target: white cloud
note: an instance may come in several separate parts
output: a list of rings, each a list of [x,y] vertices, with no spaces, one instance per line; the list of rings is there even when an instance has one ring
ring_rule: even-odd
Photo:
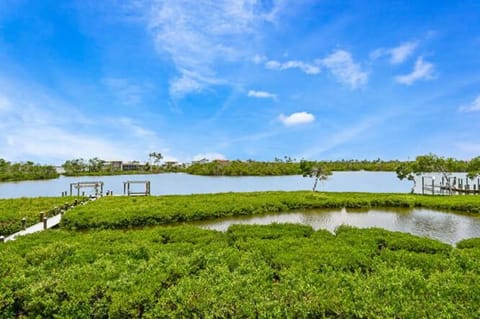
[[[283,114],[282,114],[277,118],[286,126],[293,126],[307,124],[312,122],[315,120],[315,116],[313,114],[306,112],[296,112],[298,113],[293,113],[287,116]]]
[[[285,62],[281,62],[274,60],[269,60],[264,63],[266,69],[277,70],[298,69],[307,74],[312,75],[316,75],[320,73],[322,68],[328,69],[335,78],[342,84],[349,86],[354,89],[364,86],[368,80],[368,73],[363,71],[358,63],[355,63],[350,53],[344,50],[338,50],[322,59],[316,59],[313,64],[297,60],[292,60]]]
[[[418,45],[418,43],[416,42],[406,42],[397,47],[390,49],[389,52],[391,56],[390,61],[390,63],[394,64],[398,64],[404,62],[414,51]]]
[[[311,75],[315,75],[319,73],[321,71],[319,66],[312,64],[306,63],[301,61],[293,60],[282,63],[279,62],[274,60],[270,60],[265,63],[265,67],[268,69],[276,70],[299,69],[305,73]]]
[[[327,68],[340,83],[350,86],[353,89],[364,86],[368,80],[368,74],[360,69],[360,65],[355,63],[350,53],[346,51],[342,50],[338,50],[321,60],[318,60],[318,63],[320,63]]]
[[[473,102],[468,105],[462,106],[458,109],[462,112],[475,112],[480,111],[480,95],[476,97]]]
[[[179,75],[170,82],[170,92],[172,96],[179,97],[192,92],[198,92],[213,84],[224,83],[214,67],[220,62],[231,62],[251,56],[250,52],[252,36],[256,34],[264,22],[273,20],[280,9],[282,1],[278,0],[268,5],[259,0],[202,0],[194,1],[180,0],[176,1],[161,0],[147,2],[151,5],[143,7],[148,8],[149,29],[151,30],[158,51],[167,53],[175,65]]]
[[[418,42],[414,41],[409,42],[405,42],[396,47],[387,49],[383,48],[378,49],[372,52],[370,56],[374,59],[384,56],[390,56],[389,62],[392,64],[399,64],[404,62],[408,57],[412,55],[412,54],[418,46]]]
[[[397,82],[406,85],[410,85],[419,80],[429,80],[433,78],[434,65],[432,63],[424,61],[422,57],[419,57],[415,63],[414,69],[410,74],[396,76],[395,79]]]
[[[213,152],[210,152],[206,153],[202,153],[198,154],[193,157],[193,161],[199,161],[203,159],[212,160],[225,160],[226,158],[224,154]]]
[[[275,100],[277,99],[277,95],[269,92],[264,91],[260,91],[250,90],[247,95],[250,97],[261,98],[266,99],[264,98],[269,98]]]
[[[252,59],[251,59],[253,63],[258,64],[263,63],[266,59],[266,57],[256,54]]]

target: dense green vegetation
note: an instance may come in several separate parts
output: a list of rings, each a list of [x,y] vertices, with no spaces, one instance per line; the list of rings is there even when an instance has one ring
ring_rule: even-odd
[[[66,203],[72,204],[74,199],[69,197],[41,197],[39,198],[28,198],[6,199],[0,199],[0,236],[6,236],[14,233],[22,229],[22,218],[25,218],[27,227],[39,222],[39,213],[43,211],[46,217],[56,215],[58,208],[64,207]]]
[[[458,249],[436,241],[377,229],[359,229],[340,227],[334,235],[326,231],[313,231],[310,227],[296,225],[244,226],[236,225],[224,233],[184,226],[155,228],[146,230],[85,232],[49,231],[17,240],[0,246],[0,318],[290,318],[471,318],[480,317],[480,247]]]
[[[73,176],[84,175],[107,175],[130,174],[140,174],[174,172],[183,172],[194,175],[217,176],[269,176],[292,175],[305,175],[304,165],[306,164],[319,168],[325,172],[340,171],[357,171],[361,170],[372,171],[398,171],[399,168],[406,168],[417,167],[415,163],[419,158],[433,156],[429,155],[420,156],[414,161],[408,161],[404,162],[396,160],[386,161],[380,159],[374,160],[305,161],[293,159],[286,157],[284,159],[276,158],[272,161],[238,160],[215,160],[211,161],[205,160],[191,163],[190,165],[180,164],[170,162],[160,163],[163,156],[159,153],[149,153],[152,163],[147,163],[131,171],[125,171],[111,165],[107,162],[97,158],[93,158],[88,160],[80,159],[69,160],[64,163],[65,175]],[[469,162],[450,158],[446,159],[440,158],[446,163],[445,167],[450,172],[467,172],[469,167]],[[425,172],[435,171],[436,167],[429,167]]]
[[[254,160],[242,161],[238,160],[232,161],[215,161],[204,163],[195,163],[186,168],[184,172],[195,175],[203,175],[216,176],[220,175],[231,176],[258,176],[291,175],[300,175],[303,173],[301,165],[302,161],[296,161],[289,159],[283,160],[277,159],[273,162],[252,161]],[[343,160],[339,161],[314,161],[316,167],[321,167],[326,171],[356,171],[360,170],[375,171],[395,171],[397,166],[402,162],[398,161],[383,161],[379,159],[374,161]]]
[[[56,171],[54,167],[49,165],[41,165],[28,161],[24,163],[12,163],[0,158],[0,182],[12,181],[31,180],[37,180],[50,179],[57,178],[59,175]]]
[[[277,158],[273,161],[235,160],[221,160],[192,162],[190,165],[173,162],[160,163],[163,157],[160,153],[153,152],[148,155],[152,162],[143,163],[137,162],[128,163],[129,169],[123,169],[118,162],[110,162],[97,158],[93,158],[86,160],[81,158],[68,160],[62,165],[65,176],[95,176],[141,174],[152,174],[172,172],[181,172],[194,175],[217,176],[269,176],[292,175],[305,175],[304,164],[319,168],[322,172],[343,171],[396,171],[400,179],[406,178],[413,181],[414,175],[419,175],[426,172],[467,172],[471,177],[480,175],[480,157],[467,161],[441,157],[431,154],[418,156],[414,161],[400,161],[396,160],[386,161],[379,159],[370,161],[365,160],[313,161],[298,160],[287,157],[283,159]],[[36,165],[31,162],[12,164],[0,159],[0,181],[39,179],[54,178],[59,177],[53,166]]]
[[[454,210],[467,213],[480,213],[480,196],[428,196],[405,194],[342,193],[329,193],[299,191],[297,192],[266,192],[187,195],[179,195],[144,197],[105,197],[87,205],[78,207],[70,211],[64,218],[62,222],[65,227],[72,229],[84,229],[95,228],[102,229],[136,227],[206,219],[219,217],[239,215],[247,215],[270,212],[280,212],[294,209],[317,208],[335,208],[339,207],[356,208],[383,207],[421,207],[448,210]]]

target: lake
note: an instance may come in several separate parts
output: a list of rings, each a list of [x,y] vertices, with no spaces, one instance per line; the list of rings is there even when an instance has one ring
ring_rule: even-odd
[[[235,192],[270,191],[280,190],[282,191],[311,190],[314,179],[297,175],[293,176],[237,177],[215,176],[199,176],[180,173],[167,173],[165,174],[135,175],[101,176],[89,177],[61,177],[57,179],[42,181],[29,181],[0,183],[0,198],[36,197],[43,196],[60,196],[63,191],[69,191],[70,183],[85,181],[104,181],[104,192],[111,190],[115,194],[123,194],[123,182],[129,180],[151,180],[151,195]],[[317,190],[322,191],[349,192],[376,192],[409,193],[412,183],[406,180],[400,181],[396,176],[396,172],[379,172],[355,171],[353,172],[335,172],[325,181],[320,181]],[[421,192],[421,186],[420,177],[418,179],[416,192]],[[458,173],[451,176],[465,177],[465,173]],[[137,190],[141,190],[142,185],[133,185]],[[94,192],[85,188],[86,195]],[[437,181],[441,178],[437,173]]]
[[[313,183],[313,179],[300,176],[281,176],[251,177],[199,176],[180,173],[167,173],[165,174],[137,175],[100,176],[90,177],[61,177],[57,179],[42,181],[28,181],[0,183],[0,198],[36,197],[41,196],[60,196],[63,191],[69,191],[71,183],[86,181],[104,181],[104,192],[111,190],[115,194],[123,194],[123,182],[129,180],[151,180],[151,195],[233,192],[272,191],[279,190],[284,191],[311,190]],[[321,191],[333,191],[386,192],[405,193],[410,191],[411,182],[398,180],[394,172],[376,172],[356,171],[354,172],[336,172],[325,181],[319,182],[317,189]],[[135,190],[141,190],[142,185],[134,185]],[[91,190],[85,189],[87,195]]]
[[[341,209],[323,210],[309,210],[251,216],[233,217],[193,223],[199,227],[221,231],[226,231],[231,224],[255,224],[264,225],[274,223],[298,223],[312,226],[315,230],[324,229],[334,232],[335,228],[341,225],[349,225],[361,228],[375,227],[408,233],[418,236],[432,238],[452,245],[464,239],[476,237],[480,237],[480,217],[456,214],[424,209],[372,209],[363,211],[347,209]]]

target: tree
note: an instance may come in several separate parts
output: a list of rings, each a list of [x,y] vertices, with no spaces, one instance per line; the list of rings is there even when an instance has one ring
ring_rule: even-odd
[[[449,176],[451,171],[455,169],[456,161],[450,157],[446,159],[431,153],[430,154],[417,156],[415,161],[402,163],[396,168],[397,177],[401,180],[406,179],[413,182],[411,193],[413,193],[416,186],[415,174],[417,177],[426,172],[437,172],[442,174],[446,181],[446,185],[447,189],[451,192],[452,188],[450,184]]]
[[[406,179],[413,182],[413,185],[411,189],[411,193],[413,194],[415,190],[416,186],[416,182],[415,175],[420,175],[415,172],[414,171],[414,165],[411,161],[406,163],[402,163],[396,168],[396,172],[397,176],[400,180],[402,180]]]
[[[79,159],[68,160],[61,166],[64,168],[67,175],[72,174],[77,174],[85,171],[87,167],[87,165],[83,159],[79,157]]]
[[[329,177],[328,176],[332,174],[329,170],[323,167],[318,163],[313,161],[309,161],[301,160],[300,163],[300,169],[302,173],[303,177],[311,177],[315,178],[314,184],[312,190],[313,191],[315,192],[319,180],[325,180]]]
[[[90,172],[99,172],[103,169],[105,161],[100,159],[97,157],[96,157],[88,160],[88,168]]]
[[[470,160],[467,165],[467,177],[471,179],[472,179],[480,175],[480,156],[479,156]]]
[[[155,152],[151,152],[150,154],[149,152],[149,156],[150,160],[153,160],[153,164],[154,163],[158,165],[161,161],[163,159],[163,155],[160,153]]]

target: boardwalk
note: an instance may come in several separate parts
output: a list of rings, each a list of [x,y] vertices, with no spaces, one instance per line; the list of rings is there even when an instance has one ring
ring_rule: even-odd
[[[24,230],[20,231],[9,236],[4,238],[4,242],[15,240],[17,237],[43,231],[43,230],[52,228],[60,224],[63,214],[74,206],[70,206],[69,208],[62,213],[56,215],[45,220],[46,224],[45,226],[43,221],[29,227]],[[91,197],[86,201],[80,201],[79,204],[84,205],[90,201],[96,200],[98,197]],[[1,243],[1,238],[0,241]]]
[[[14,240],[19,236],[21,236],[31,234],[45,230],[44,229],[44,223],[40,222],[23,230],[13,234],[5,238],[5,242],[9,241]],[[57,226],[60,222],[62,217],[62,213],[54,216],[47,219],[47,229]]]

